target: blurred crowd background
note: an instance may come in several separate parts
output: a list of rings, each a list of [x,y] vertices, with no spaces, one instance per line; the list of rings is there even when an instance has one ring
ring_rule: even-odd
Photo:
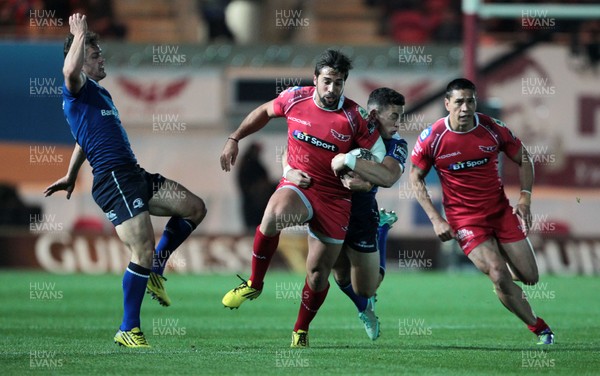
[[[63,252],[74,252],[76,261],[89,251],[94,261],[103,249],[120,249],[111,227],[91,198],[91,172],[83,166],[73,198],[67,202],[62,194],[43,199],[43,188],[66,173],[73,142],[61,110],[63,41],[68,32],[68,16],[76,11],[87,15],[89,28],[100,35],[108,76],[102,83],[112,94],[141,166],[179,181],[206,200],[210,214],[181,252],[188,255],[203,254],[199,268],[239,268],[246,265],[247,239],[281,173],[281,154],[286,141],[285,124],[275,120],[264,131],[239,143],[243,158],[230,175],[220,170],[218,158],[225,139],[249,111],[293,85],[311,85],[315,57],[328,47],[338,47],[355,61],[344,93],[364,106],[370,90],[385,85],[404,93],[408,103],[400,132],[411,148],[422,129],[443,115],[443,88],[450,79],[465,75],[464,17],[461,0],[355,0],[333,1],[305,0],[1,0],[0,5],[0,81],[0,112],[5,116],[0,132],[0,157],[4,166],[0,172],[0,251],[12,254],[23,251],[18,261],[3,258],[0,265],[33,262],[46,268],[67,266]],[[600,71],[600,6],[595,0],[572,1],[501,1],[493,4],[524,5],[513,17],[479,18],[476,33],[476,83],[479,89],[479,109],[503,120],[525,142],[536,163],[533,239],[543,271],[600,274],[600,232],[596,223],[600,205]],[[394,187],[379,191],[380,206],[398,212],[400,219],[390,232],[391,256],[397,259],[401,249],[425,250],[436,266],[455,264],[461,255],[452,244],[439,245],[404,176]],[[300,264],[303,246],[304,228],[290,229],[288,241],[282,243],[290,263]],[[501,167],[509,197],[514,200],[519,189],[516,171],[508,162]],[[554,5],[588,5],[589,17],[563,17],[554,12]],[[441,200],[436,174],[428,175],[435,204]],[[155,219],[157,235],[166,221]]]

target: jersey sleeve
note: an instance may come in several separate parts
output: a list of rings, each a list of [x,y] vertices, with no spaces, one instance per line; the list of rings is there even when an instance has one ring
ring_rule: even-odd
[[[390,145],[387,149],[386,155],[393,158],[397,160],[401,167],[402,171],[406,170],[405,169],[405,164],[407,156],[407,142],[401,138],[397,139],[393,137],[390,141]]]
[[[306,94],[306,87],[294,86],[296,87],[291,87],[281,92],[278,97],[274,99],[273,104],[273,110],[276,116],[280,117],[284,117],[287,112],[295,103],[297,98],[301,96]]]
[[[522,143],[519,138],[515,136],[511,130],[506,126],[506,124],[499,120],[494,118],[492,118],[495,124],[499,135],[502,141],[500,146],[500,150],[510,157],[516,155],[522,147]]]
[[[416,166],[420,169],[424,171],[429,171],[433,164],[433,158],[431,154],[430,155],[431,125],[429,127],[423,130],[417,139],[417,140],[411,154],[411,160],[412,164]]]
[[[355,143],[360,147],[370,150],[376,142],[379,139],[380,135],[377,129],[376,124],[368,121],[368,113],[363,108],[356,104],[355,111],[355,116],[351,116],[351,121],[353,121],[352,118],[356,119],[357,126],[357,130],[355,139]]]
[[[78,100],[78,99],[86,96],[87,92],[87,89],[89,82],[87,78],[77,94],[74,94],[69,91],[66,86],[66,82],[63,83],[63,88],[62,86],[63,94],[63,99],[65,99],[71,102]]]

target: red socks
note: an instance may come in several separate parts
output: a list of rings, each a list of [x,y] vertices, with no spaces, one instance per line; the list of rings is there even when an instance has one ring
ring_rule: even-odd
[[[279,240],[279,234],[272,237],[269,237],[262,234],[259,225],[256,229],[253,247],[252,261],[250,281],[252,281],[251,287],[262,290],[264,278],[273,256],[277,248]]]
[[[307,331],[311,322],[316,315],[318,310],[325,300],[329,289],[329,283],[323,291],[317,292],[312,291],[306,281],[302,293],[302,298],[297,320],[294,327],[294,331],[302,330]]]
[[[538,317],[535,325],[528,325],[528,329],[535,334],[538,335],[544,330],[549,328],[549,327],[542,318]]]

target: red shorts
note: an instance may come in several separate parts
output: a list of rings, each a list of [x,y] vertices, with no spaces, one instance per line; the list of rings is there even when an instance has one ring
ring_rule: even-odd
[[[513,208],[507,205],[504,210],[495,215],[475,224],[471,224],[460,226],[456,226],[449,220],[451,227],[456,230],[456,238],[463,252],[467,255],[476,247],[488,239],[495,238],[501,243],[510,243],[520,241],[526,238],[523,232],[523,228],[517,215],[512,213]]]
[[[345,238],[349,223],[351,204],[351,199],[338,195],[323,192],[313,187],[306,189],[301,188],[286,180],[282,179],[276,189],[293,189],[300,197],[307,207],[309,214],[309,218],[307,221],[311,235],[316,237],[326,243],[342,244]]]

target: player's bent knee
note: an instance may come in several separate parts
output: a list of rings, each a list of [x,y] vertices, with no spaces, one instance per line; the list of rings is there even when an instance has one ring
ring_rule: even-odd
[[[206,216],[207,214],[207,208],[204,201],[200,198],[197,199],[195,203],[193,209],[193,213],[190,219],[197,225],[201,223]]]
[[[324,272],[323,270],[317,269],[307,270],[307,281],[312,289],[316,288],[318,292],[326,287],[328,283],[328,279],[329,273]]]
[[[505,290],[508,286],[507,284],[512,283],[512,278],[507,268],[500,265],[493,265],[489,267],[488,276],[497,289]]]
[[[337,284],[344,287],[351,283],[350,275],[347,271],[347,270],[340,268],[335,268],[331,271]]]

